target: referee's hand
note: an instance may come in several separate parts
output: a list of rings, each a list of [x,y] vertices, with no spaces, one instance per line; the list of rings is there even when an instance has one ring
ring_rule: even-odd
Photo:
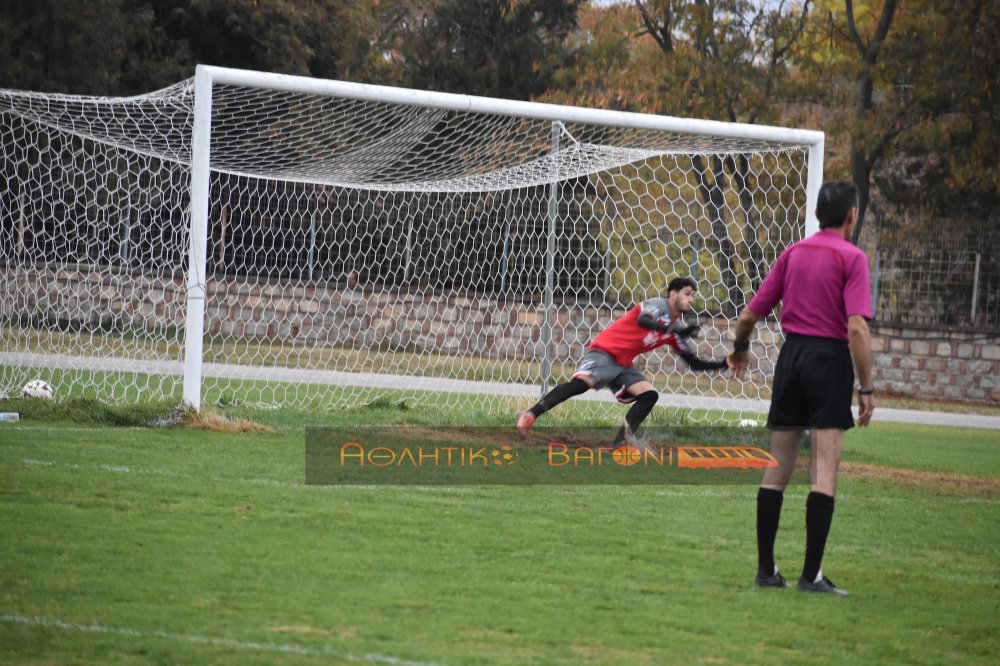
[[[728,368],[732,378],[741,379],[745,373],[749,364],[749,352],[739,352],[733,351],[726,359]]]
[[[871,419],[875,406],[874,394],[864,395],[858,394],[859,416],[859,425],[863,427],[868,425]]]

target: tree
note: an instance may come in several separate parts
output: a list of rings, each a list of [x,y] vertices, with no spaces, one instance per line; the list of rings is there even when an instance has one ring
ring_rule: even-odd
[[[550,85],[556,69],[564,65],[567,55],[565,39],[575,27],[579,0],[439,0],[435,3],[403,1],[392,8],[398,27],[390,36],[387,49],[400,74],[400,83],[408,87],[513,99],[530,99],[544,93]]]
[[[898,38],[887,52],[895,86],[909,103],[910,113],[899,133],[891,155],[895,168],[875,175],[876,182],[890,203],[928,207],[938,219],[966,218],[996,224],[1000,207],[1000,109],[995,92],[1000,88],[1000,54],[995,47],[1000,39],[1000,15],[980,0],[927,0],[921,7],[902,7],[895,26]],[[906,172],[894,177],[902,169]]]
[[[793,50],[805,28],[809,9],[808,0],[801,7],[782,2],[765,4],[740,0],[635,0],[630,6],[591,7],[580,14],[580,46],[574,68],[558,78],[564,92],[550,97],[557,101],[574,101],[620,109],[739,122],[778,122],[782,108],[782,95]],[[730,187],[737,195],[747,257],[745,263],[751,290],[759,284],[765,259],[760,240],[760,221],[753,211],[756,186],[747,157],[695,156],[692,161],[697,190],[713,231],[709,239],[728,297],[729,308],[739,308],[745,294],[734,265],[738,255],[725,215],[725,190]]]
[[[854,115],[858,130],[852,134],[850,153],[851,176],[859,192],[858,220],[853,237],[856,243],[862,230],[870,197],[872,171],[890,143],[902,128],[899,123],[890,124],[887,128],[880,128],[880,120],[874,112],[874,98],[876,74],[875,70],[895,14],[898,0],[884,0],[881,12],[869,36],[863,35],[857,24],[853,0],[845,0],[845,18],[848,39],[857,51],[860,61],[860,70],[856,79],[857,91],[856,105]]]
[[[847,139],[846,165],[835,151],[829,155],[828,173],[847,173],[860,190],[859,222],[853,239],[857,242],[865,228],[871,205],[881,200],[890,206],[927,207],[929,213],[941,218],[971,216],[985,219],[997,216],[997,160],[1000,131],[995,94],[1000,57],[994,48],[1000,35],[1000,19],[984,0],[916,0],[907,4],[892,0],[874,0],[866,4],[837,0],[829,3],[813,25],[811,50],[801,53],[797,64],[829,116],[828,132]]]
[[[191,76],[198,63],[329,78],[346,78],[368,82],[387,77],[386,63],[377,47],[377,1],[321,0],[302,2],[287,0],[153,0],[39,0],[32,2],[0,0],[0,58],[5,65],[0,85],[14,88],[95,95],[133,95],[157,89]]]
[[[73,0],[35,0],[31,2],[16,0],[0,0],[0,60],[3,64],[0,86],[49,92],[108,94],[119,91],[121,80],[120,64],[130,45],[129,33],[133,28],[120,0],[95,0],[83,3]]]
[[[325,78],[350,78],[368,82],[375,74],[379,60],[373,40],[363,36],[372,30],[373,2],[351,2],[347,0],[317,0],[309,2],[297,2],[290,0],[257,0],[250,4],[242,0],[187,0],[168,2],[161,0],[131,0],[134,4],[152,12],[154,32],[151,39],[149,53],[154,61],[178,61],[190,72],[197,63]]]

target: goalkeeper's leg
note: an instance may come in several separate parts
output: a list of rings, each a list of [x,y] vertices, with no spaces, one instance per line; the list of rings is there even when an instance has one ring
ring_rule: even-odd
[[[518,430],[523,436],[530,429],[535,419],[559,404],[577,395],[584,393],[594,387],[594,380],[586,375],[578,375],[568,382],[558,385],[541,398],[534,406],[518,414]]]
[[[619,401],[628,403],[632,405],[626,415],[624,424],[618,432],[611,446],[616,447],[624,443],[629,435],[635,435],[641,424],[652,410],[658,400],[659,394],[648,381],[642,380],[627,387],[628,398],[619,395]]]

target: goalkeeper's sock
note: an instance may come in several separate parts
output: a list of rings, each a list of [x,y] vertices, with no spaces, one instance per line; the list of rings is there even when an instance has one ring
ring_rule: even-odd
[[[627,433],[636,434],[641,424],[651,411],[655,405],[658,399],[658,392],[654,390],[648,390],[638,396],[627,413],[625,419],[626,425],[622,426],[618,432],[613,443],[614,448],[620,445],[626,440]]]
[[[583,379],[577,377],[566,383],[557,386],[540,399],[535,405],[528,410],[537,417],[561,403],[577,395],[584,393],[591,388]]]
[[[637,432],[641,424],[652,410],[658,400],[659,395],[657,391],[653,390],[648,390],[637,397],[634,403],[627,413],[625,418],[629,428],[633,434]]]
[[[819,573],[827,539],[831,525],[834,511],[834,497],[812,490],[807,497],[806,508],[806,528],[807,534],[806,543],[805,560],[802,573],[802,578],[808,581],[814,581]]]
[[[769,576],[775,575],[776,567],[774,557],[774,545],[779,524],[783,500],[783,491],[765,488],[760,488],[757,497],[757,513],[756,517],[758,556],[758,575]]]

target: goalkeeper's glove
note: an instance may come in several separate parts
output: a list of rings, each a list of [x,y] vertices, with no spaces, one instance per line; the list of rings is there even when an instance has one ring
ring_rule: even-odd
[[[674,330],[675,335],[682,338],[698,338],[700,331],[700,325],[696,324],[683,326]]]

